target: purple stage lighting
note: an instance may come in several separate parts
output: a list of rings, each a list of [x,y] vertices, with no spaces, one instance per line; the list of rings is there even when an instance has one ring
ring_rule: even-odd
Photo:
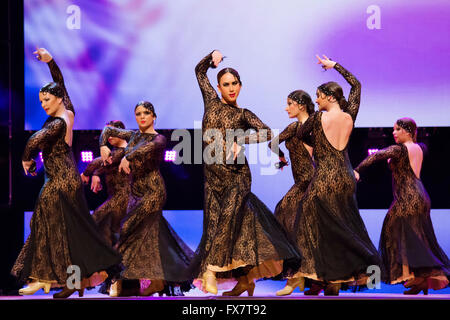
[[[379,151],[379,149],[375,148],[370,148],[372,149],[368,149],[368,155],[371,155]]]
[[[42,152],[39,152],[39,158],[42,163],[43,161],[43,157]]]
[[[84,162],[89,162],[93,161],[93,152],[91,151],[82,151],[81,154],[81,161]]]
[[[176,157],[176,151],[166,151],[165,154],[165,158],[163,159],[167,162],[171,162],[175,161]]]

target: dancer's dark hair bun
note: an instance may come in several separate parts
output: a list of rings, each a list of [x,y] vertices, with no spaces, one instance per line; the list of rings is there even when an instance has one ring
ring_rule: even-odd
[[[318,90],[328,96],[334,97],[343,111],[347,111],[348,107],[348,103],[344,96],[342,87],[337,83],[335,82],[328,82],[323,84],[318,87]]]
[[[59,98],[63,98],[64,96],[64,91],[63,89],[58,83],[54,82],[49,82],[41,88],[39,92],[44,93],[49,93]]]
[[[310,115],[314,112],[314,108],[315,106],[309,94],[306,92],[302,90],[295,90],[288,95],[288,98],[291,99],[296,102],[300,105],[304,105],[308,114],[309,115]]]
[[[140,106],[142,106],[153,113],[153,114],[156,118],[157,116],[155,112],[154,106],[150,102],[146,101],[141,101],[137,103],[134,110],[136,111],[136,109]]]
[[[225,68],[221,70],[220,70],[217,75],[217,80],[218,84],[220,84],[220,80],[224,74],[225,75],[227,73],[231,73],[238,81],[241,86],[242,84],[239,73],[234,69],[232,68]]]

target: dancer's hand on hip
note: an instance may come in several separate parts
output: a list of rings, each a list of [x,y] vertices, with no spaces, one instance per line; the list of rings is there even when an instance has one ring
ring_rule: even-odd
[[[25,173],[25,175],[30,174],[31,176],[35,176],[38,174],[35,172],[30,172],[30,169],[33,165],[35,163],[34,160],[29,160],[31,161],[22,161],[22,165]]]
[[[127,161],[126,157],[123,157],[119,166],[119,172],[123,171],[124,172],[127,174],[129,174],[131,171],[129,165],[130,164],[128,160]]]
[[[84,173],[81,173],[80,178],[81,176],[81,179],[84,184],[88,184],[89,182],[89,177],[84,175]]]

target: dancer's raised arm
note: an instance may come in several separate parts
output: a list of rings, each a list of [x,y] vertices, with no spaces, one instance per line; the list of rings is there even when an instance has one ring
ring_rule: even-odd
[[[67,111],[71,111],[75,115],[74,108],[67,91],[65,85],[63,76],[61,71],[50,53],[44,48],[37,48],[37,50],[32,53],[36,54],[37,59],[43,62],[47,63],[51,73],[53,81],[57,83],[62,89],[64,94],[63,99],[63,103]]]
[[[354,122],[355,122],[359,109],[360,104],[361,92],[361,84],[357,78],[340,64],[336,62],[331,60],[324,55],[323,58],[316,56],[319,60],[318,64],[322,64],[322,68],[326,70],[333,68],[341,74],[347,82],[351,85],[351,89],[347,100],[348,102],[347,110],[343,110],[350,114]]]
[[[201,90],[204,102],[205,108],[207,108],[212,100],[219,99],[217,93],[211,84],[207,76],[207,72],[210,67],[217,67],[220,62],[222,61],[223,57],[219,51],[215,50],[202,59],[197,65],[195,69],[195,73]]]

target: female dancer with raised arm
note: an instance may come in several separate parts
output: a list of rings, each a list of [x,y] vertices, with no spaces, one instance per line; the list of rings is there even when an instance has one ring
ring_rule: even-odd
[[[217,294],[217,278],[221,281],[239,280],[235,288],[222,294],[236,297],[246,291],[252,296],[255,287],[254,279],[275,276],[282,271],[283,260],[292,259],[295,263],[300,257],[293,244],[289,242],[287,235],[268,208],[251,192],[251,173],[247,162],[241,150],[240,144],[264,142],[271,137],[271,130],[252,111],[238,107],[237,100],[242,84],[238,72],[231,68],[225,68],[218,73],[218,88],[222,96],[220,99],[210,83],[206,74],[209,67],[217,67],[223,57],[219,51],[213,51],[200,61],[194,70],[204,99],[204,112],[202,128],[205,138],[213,134],[214,138],[204,142],[204,154],[212,150],[211,155],[215,158],[215,162],[208,158],[204,166],[205,184],[205,201],[202,237],[197,251],[196,260],[193,264],[194,275],[201,279],[202,290]],[[256,133],[239,135],[233,144],[228,141],[228,147],[224,142],[228,132],[242,131],[256,129]],[[232,144],[233,159],[227,157]]]
[[[104,165],[103,159],[99,157],[95,159],[89,164],[81,175],[83,182],[88,184],[90,176],[92,179],[91,188],[96,194],[101,186],[99,176],[104,174],[105,178],[108,196],[107,200],[95,210],[92,216],[105,240],[113,247],[118,241],[121,221],[126,214],[130,190],[129,176],[124,172],[118,172],[119,165],[124,155],[127,144],[126,140],[115,137],[111,137],[107,140],[113,148],[111,152],[111,164]],[[123,122],[118,120],[109,121],[107,125],[117,128],[125,129]]]
[[[360,82],[349,72],[340,65],[324,56],[324,59],[317,57],[325,70],[333,68],[340,73],[351,86],[348,103],[345,99],[342,88],[335,82],[325,83],[318,87],[316,102],[320,108],[299,129],[298,135],[299,139],[311,138],[314,158],[316,166],[313,178],[301,202],[294,228],[303,232],[297,232],[297,244],[304,257],[298,275],[314,280],[310,290],[305,292],[306,295],[316,295],[325,288],[325,295],[338,295],[341,283],[367,284],[367,268],[371,265],[382,265],[377,252],[370,239],[357,207],[355,194],[356,182],[347,152],[347,146],[359,108],[361,87]]]
[[[275,208],[275,215],[278,220],[288,232],[291,237],[295,238],[295,233],[303,231],[293,229],[296,215],[301,200],[312,178],[314,170],[314,163],[312,159],[312,148],[301,140],[296,136],[298,129],[308,118],[314,111],[314,104],[309,94],[302,90],[297,90],[290,93],[287,98],[287,110],[289,118],[297,118],[298,121],[293,122],[269,143],[269,147],[275,153],[279,155],[280,163],[283,166],[288,164],[283,152],[279,147],[279,143],[284,142],[289,152],[292,168],[292,172],[295,183],[287,193],[280,201]],[[302,292],[304,285],[304,277],[288,279],[286,286],[281,290],[277,292],[277,295],[289,295],[298,286]]]
[[[90,214],[83,192],[81,179],[72,152],[72,130],[75,112],[66,90],[60,69],[47,50],[40,48],[35,53],[38,59],[48,64],[54,81],[41,88],[39,94],[42,107],[49,116],[41,129],[28,139],[22,159],[25,172],[36,176],[34,156],[42,150],[46,178],[36,203],[30,227],[31,231],[11,272],[23,282],[31,279],[29,286],[18,291],[22,295],[32,295],[42,287],[47,294],[52,286],[65,288],[60,292],[55,294],[54,298],[66,298],[76,291],[82,296],[84,288],[94,286],[105,280],[107,275],[104,271],[112,268],[120,263],[120,256],[102,239]],[[66,282],[71,274],[68,267],[79,268],[81,284],[76,288],[67,288]]]
[[[450,261],[437,242],[430,216],[431,203],[428,195],[420,179],[420,173],[422,166],[424,145],[417,142],[417,126],[414,120],[409,118],[400,118],[394,125],[393,135],[396,145],[392,145],[369,156],[355,168],[355,174],[358,181],[361,173],[374,163],[383,160],[388,160],[392,172],[393,200],[384,221],[379,244],[379,250],[386,271],[382,280],[389,284],[394,284],[407,281],[404,286],[411,289],[403,293],[408,295],[417,294],[422,291],[427,294],[429,288],[436,290],[444,288],[448,285],[450,273]]]
[[[106,143],[110,137],[116,137],[126,140],[128,143],[118,169],[130,175],[131,191],[129,197],[127,213],[121,228],[118,249],[123,257],[124,269],[119,279],[113,283],[110,289],[110,296],[120,296],[122,279],[130,279],[151,280],[150,285],[142,291],[141,295],[147,296],[163,290],[165,285],[175,286],[180,284],[182,292],[190,290],[191,284],[187,270],[193,254],[192,250],[180,239],[162,215],[162,211],[166,198],[166,191],[163,179],[159,170],[160,164],[163,160],[166,143],[166,138],[154,130],[156,115],[153,105],[146,101],[140,101],[135,108],[135,116],[139,129],[135,131],[115,128],[106,125],[100,137],[101,155],[104,162],[111,162],[110,156],[111,152]]]

